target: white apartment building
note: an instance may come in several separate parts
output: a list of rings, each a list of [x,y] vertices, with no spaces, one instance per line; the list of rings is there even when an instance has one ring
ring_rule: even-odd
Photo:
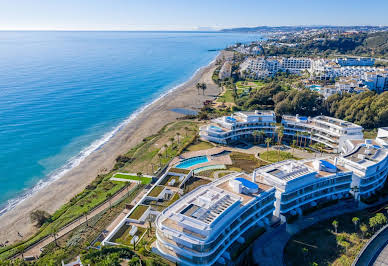
[[[219,78],[220,80],[224,80],[231,77],[232,70],[232,66],[230,62],[226,61],[221,68],[219,74]]]
[[[349,152],[339,158],[339,162],[344,165],[349,169],[353,171],[353,176],[352,187],[357,189],[352,192],[356,198],[366,198],[374,194],[376,190],[381,189],[384,185],[388,172],[388,149],[375,140],[349,140],[345,142]]]
[[[275,189],[268,185],[257,182],[249,175],[239,173],[229,175],[203,186],[201,186],[190,192],[163,211],[156,219],[156,233],[157,237],[156,246],[153,251],[174,262],[184,265],[211,265],[217,263],[224,264],[232,259],[230,247],[234,242],[245,243],[244,234],[256,227],[263,227],[270,222],[274,209]]]
[[[334,61],[341,66],[373,66],[375,62],[376,61],[372,58],[336,58]]]
[[[257,180],[265,183],[276,188],[275,198],[276,198],[274,215],[285,221],[286,216],[299,214],[302,215],[304,209],[308,209],[316,206],[320,203],[343,198],[349,196],[351,181],[352,183],[352,172],[344,167],[337,165],[337,159],[333,160],[326,158],[319,159],[295,161],[297,160],[288,160],[272,164],[259,168],[254,171]]]
[[[200,131],[199,134],[201,139],[221,144],[229,144],[237,141],[241,139],[251,139],[253,131],[263,131],[266,135],[270,135],[274,134],[276,119],[275,113],[272,111],[256,111],[249,112],[237,112],[229,116],[225,116],[214,119],[207,125],[200,127]]]
[[[311,59],[307,58],[283,58],[280,60],[281,64],[281,69],[284,71],[288,71],[293,74],[299,74],[304,70],[310,69],[311,65]]]
[[[331,117],[323,116],[312,117],[314,118],[299,116],[300,115],[292,116],[284,115],[281,122],[284,128],[284,136],[291,138],[297,139],[296,133],[299,133],[299,137],[303,139],[303,141],[321,143],[337,152],[341,152],[344,144],[345,140],[350,139],[357,139],[355,140],[363,139],[362,127],[353,123]]]
[[[304,70],[310,69],[311,65],[311,59],[307,58],[284,58],[272,57],[268,58],[262,57],[255,58],[248,58],[241,64],[240,69],[241,73],[249,77],[254,78],[262,78],[274,75],[280,71],[287,71],[293,74],[300,74]]]
[[[385,70],[375,71],[369,72],[365,72],[362,77],[363,81],[364,84],[371,90],[377,91],[379,93],[386,91],[388,91],[388,71],[387,69]]]
[[[376,140],[379,144],[379,145],[388,146],[388,127],[382,127],[384,128],[379,128],[378,131],[377,135]]]

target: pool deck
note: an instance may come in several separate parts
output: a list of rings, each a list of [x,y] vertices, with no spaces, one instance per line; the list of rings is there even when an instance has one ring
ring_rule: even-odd
[[[177,158],[177,157],[172,160],[171,165],[175,165],[181,161],[183,159],[188,159],[193,157],[206,156],[208,156],[207,157],[209,161],[207,162],[196,164],[190,167],[184,169],[186,169],[193,170],[204,166],[217,165],[222,164],[231,165],[232,161],[229,155],[227,154],[214,157],[211,155],[215,155],[227,150],[225,148],[219,147],[215,147],[210,149],[197,151],[183,153],[180,157],[181,159]]]
[[[183,153],[180,157],[185,159],[194,157],[203,156],[209,156],[220,153],[226,150],[222,147],[214,147],[214,148],[203,150],[187,152]]]

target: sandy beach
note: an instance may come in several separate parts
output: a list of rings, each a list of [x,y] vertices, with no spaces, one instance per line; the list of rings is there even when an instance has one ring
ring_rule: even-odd
[[[83,190],[97,175],[103,169],[111,169],[117,156],[126,152],[145,137],[155,133],[166,124],[175,120],[182,115],[172,111],[173,108],[184,108],[197,110],[203,105],[204,100],[214,99],[220,92],[220,88],[212,81],[211,77],[215,67],[215,62],[201,69],[187,82],[175,90],[146,108],[135,118],[127,124],[101,148],[91,154],[82,161],[81,164],[69,171],[66,175],[40,190],[19,204],[14,208],[0,217],[0,242],[4,242],[8,240],[11,243],[21,239],[18,232],[22,235],[24,239],[32,235],[36,230],[30,220],[30,212],[37,209],[41,209],[52,213],[62,205],[68,201],[75,195]],[[195,85],[199,82],[203,82],[207,84],[207,89],[204,96],[201,91],[199,96]],[[217,57],[224,56],[223,52]]]

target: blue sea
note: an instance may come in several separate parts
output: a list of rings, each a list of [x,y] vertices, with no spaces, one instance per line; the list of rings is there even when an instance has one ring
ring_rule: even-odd
[[[49,181],[58,178],[67,169],[73,167],[94,150],[104,144],[119,125],[138,110],[159,97],[164,93],[190,78],[196,70],[212,61],[218,53],[211,49],[221,49],[236,42],[247,42],[260,39],[258,35],[206,32],[0,32],[0,215]]]

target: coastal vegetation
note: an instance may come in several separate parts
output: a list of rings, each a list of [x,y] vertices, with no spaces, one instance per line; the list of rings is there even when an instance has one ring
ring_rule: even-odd
[[[271,46],[263,49],[266,56],[278,55],[293,56],[299,57],[306,56],[327,56],[336,55],[365,56],[388,58],[388,32],[384,31],[378,32],[345,34],[332,38],[331,33],[322,34],[314,37],[314,38],[306,40],[297,37],[295,38],[291,38],[285,43],[298,43],[298,46]]]
[[[287,265],[332,265],[337,266],[352,265],[355,258],[358,255],[362,248],[378,229],[387,223],[386,212],[387,206],[377,209],[375,208],[342,215],[328,220],[322,221],[312,226],[301,231],[290,239],[285,247],[284,254]]]

